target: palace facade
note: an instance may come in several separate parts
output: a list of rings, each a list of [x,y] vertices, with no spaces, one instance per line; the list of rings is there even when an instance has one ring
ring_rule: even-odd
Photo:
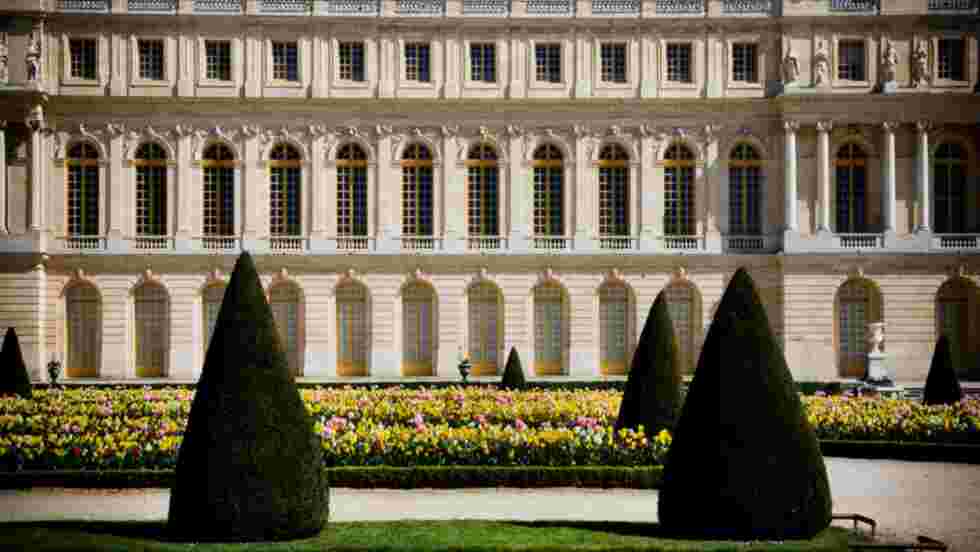
[[[465,353],[480,376],[498,374],[511,346],[518,348],[530,377],[598,378],[625,374],[649,306],[665,290],[685,368],[690,373],[727,279],[742,265],[753,275],[795,379],[828,381],[863,376],[869,322],[884,322],[888,374],[902,384],[923,382],[937,336],[950,335],[962,379],[980,379],[980,149],[977,0],[190,0],[8,0],[0,10],[0,299],[0,329],[15,325],[32,378],[44,380],[48,361],[60,360],[68,379],[191,381],[197,377],[229,273],[240,250],[253,252],[295,374],[307,379],[457,377],[457,361]]]

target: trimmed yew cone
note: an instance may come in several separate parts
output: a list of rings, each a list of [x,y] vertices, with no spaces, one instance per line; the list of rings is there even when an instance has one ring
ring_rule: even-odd
[[[962,399],[962,390],[953,367],[951,350],[947,336],[943,333],[938,340],[931,363],[924,390],[923,403],[929,405],[954,404]]]

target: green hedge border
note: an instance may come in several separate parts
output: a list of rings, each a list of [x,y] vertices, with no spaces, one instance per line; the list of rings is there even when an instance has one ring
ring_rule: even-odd
[[[821,440],[820,445],[823,455],[829,457],[861,458],[870,459],[882,459],[980,464],[980,445],[974,444],[877,441],[842,440]]]

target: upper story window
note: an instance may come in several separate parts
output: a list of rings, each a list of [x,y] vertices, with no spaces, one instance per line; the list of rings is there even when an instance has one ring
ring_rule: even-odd
[[[368,162],[366,152],[358,145],[350,142],[341,147],[337,155],[337,231],[339,236],[367,236],[367,219],[368,212],[367,203],[367,172]]]
[[[861,40],[842,40],[838,42],[838,79],[843,80],[858,81],[862,81],[866,80],[865,53],[865,43]]]
[[[688,43],[683,44],[677,43],[667,44],[666,59],[667,57],[667,80],[669,81],[689,83],[693,82],[691,62],[692,54],[692,45]]]
[[[555,146],[551,144],[544,144],[536,149],[533,156],[534,198],[534,236],[545,237],[549,236],[560,237],[564,236],[563,199],[563,157],[561,151]]]
[[[550,43],[548,44],[538,44],[535,46],[536,66],[536,80],[542,82],[561,83],[561,45],[557,43]]]
[[[405,45],[405,80],[424,82],[428,82],[431,77],[429,73],[429,44],[421,42],[411,42]]]
[[[155,143],[145,143],[136,150],[134,164],[136,172],[136,234],[140,236],[146,235],[155,236],[166,235],[167,231],[166,219],[167,215],[166,179],[167,175],[167,155],[163,148]]]
[[[74,38],[69,40],[70,62],[70,77],[91,80],[96,80],[97,54],[97,44],[95,38]]]
[[[272,42],[272,79],[275,80],[295,82],[299,82],[299,46],[294,42]]]
[[[627,83],[626,64],[626,45],[622,43],[604,43],[600,45],[601,69],[601,79],[604,82],[621,83]]]
[[[341,42],[338,46],[338,56],[339,78],[342,80],[361,82],[365,81],[365,69],[364,46],[364,42]]]
[[[139,67],[139,75],[141,79],[150,80],[164,80],[164,45],[163,40],[156,39],[150,40],[146,40],[140,39],[138,43]]]
[[[939,79],[961,81],[965,80],[964,62],[965,42],[962,38],[946,38],[937,40],[937,71]]]
[[[758,82],[757,53],[757,45],[753,43],[736,43],[732,45],[732,81],[754,83]]]
[[[69,235],[78,236],[92,236],[100,234],[99,227],[99,154],[95,146],[86,142],[80,142],[69,148],[66,155],[67,183],[67,230]]]
[[[210,80],[227,81],[231,81],[231,45],[230,41],[214,41],[210,40],[205,42],[206,70],[206,78]]]
[[[607,144],[600,150],[598,166],[599,186],[599,234],[603,236],[628,236],[630,232],[629,223],[629,157],[626,151],[618,144]]]
[[[270,233],[274,236],[295,236],[300,235],[302,162],[298,151],[289,144],[278,144],[271,150],[269,165],[270,189]]]
[[[407,146],[401,160],[402,174],[402,233],[408,236],[433,236],[433,162],[431,153],[425,145],[415,143]]]
[[[470,79],[473,81],[478,81],[490,83],[496,82],[495,61],[495,44],[491,43],[474,43],[470,45]]]

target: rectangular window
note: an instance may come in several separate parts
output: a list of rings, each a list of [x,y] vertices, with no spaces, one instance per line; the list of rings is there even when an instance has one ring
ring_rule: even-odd
[[[70,77],[91,80],[96,80],[96,66],[97,60],[96,39],[85,38],[81,39],[69,39],[70,66]]]
[[[490,83],[496,82],[495,73],[495,45],[491,43],[483,44],[471,44],[470,49],[470,79],[473,81],[478,81]]]
[[[425,43],[407,43],[405,46],[405,76],[406,80],[422,82],[430,82],[430,53],[429,44]]]
[[[757,63],[757,45],[750,43],[736,43],[732,45],[732,80],[737,82],[758,83]]]
[[[139,74],[141,79],[150,80],[164,80],[164,45],[162,40],[138,40],[139,69]]]
[[[859,81],[865,81],[865,45],[863,41],[859,40],[843,40],[838,43],[838,78],[842,80]]]
[[[227,81],[231,81],[231,45],[229,41],[205,41],[206,61],[206,78],[210,80]]]
[[[536,75],[537,81],[542,82],[561,83],[561,45],[556,43],[538,44],[535,46],[536,62]]]
[[[298,46],[296,42],[272,42],[273,79],[282,81],[299,82],[298,67]]]
[[[627,83],[626,70],[626,44],[601,44],[600,50],[601,54],[601,82]]]
[[[668,44],[666,53],[667,59],[667,81],[690,83],[692,82],[691,59],[692,44]]]
[[[339,78],[342,80],[361,82],[365,81],[364,46],[363,42],[343,42],[339,44],[338,54]]]
[[[939,39],[937,51],[938,78],[959,81],[965,80],[964,73],[964,41],[961,39]]]

